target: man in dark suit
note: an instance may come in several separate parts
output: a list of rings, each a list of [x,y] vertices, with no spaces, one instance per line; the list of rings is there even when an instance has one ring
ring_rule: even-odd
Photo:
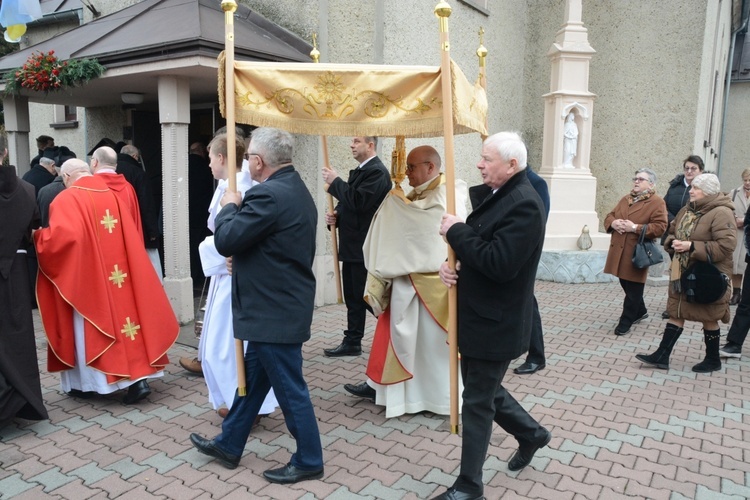
[[[519,447],[509,461],[508,468],[512,471],[520,470],[529,464],[536,451],[549,443],[552,434],[530,416],[501,384],[511,361],[528,350],[532,322],[534,281],[543,245],[546,219],[543,204],[524,172],[526,165],[526,147],[517,133],[504,132],[488,137],[484,142],[480,161],[477,165],[483,180],[485,197],[464,222],[454,215],[444,214],[440,230],[457,255],[456,270],[446,262],[440,268],[441,279],[448,287],[458,284],[458,342],[461,355],[461,371],[464,384],[462,413],[463,417],[462,451],[460,475],[449,490],[435,498],[441,500],[477,500],[483,498],[482,470],[492,432],[493,420],[518,441]]]
[[[264,472],[264,478],[275,483],[290,483],[322,477],[324,470],[319,430],[302,369],[302,344],[310,338],[316,284],[312,268],[315,252],[317,213],[312,197],[292,164],[293,140],[289,133],[278,129],[261,128],[254,130],[248,150],[250,175],[258,184],[246,192],[243,200],[237,192],[227,190],[220,202],[223,207],[217,216],[214,242],[219,253],[232,259],[232,305],[234,338],[248,341],[245,357],[247,396],[236,398],[222,425],[222,433],[212,440],[191,433],[191,442],[201,452],[214,457],[231,470],[238,465],[254,421],[269,389],[273,388],[283,412],[287,427],[296,441],[297,449],[286,466]]]
[[[159,215],[146,173],[140,162],[140,151],[136,146],[125,144],[120,147],[120,151],[117,155],[117,161],[116,172],[123,175],[134,188],[138,202],[144,238],[144,243],[155,270],[161,279],[163,274],[158,252],[160,242],[159,238],[158,219]]]
[[[343,294],[347,309],[347,328],[344,333],[344,339],[338,347],[324,350],[325,355],[331,357],[360,355],[367,310],[371,310],[363,298],[367,274],[364,262],[362,247],[374,215],[383,200],[392,187],[390,174],[376,154],[377,137],[354,137],[350,146],[354,159],[359,162],[359,166],[350,172],[348,182],[343,180],[336,171],[325,166],[322,170],[323,179],[328,186],[328,192],[339,201],[332,214],[326,213],[326,225],[339,228],[339,259],[342,263]]]
[[[543,329],[537,300],[534,296],[533,303],[533,316],[531,334],[529,349],[525,362],[514,369],[514,373],[519,374],[532,374],[546,367],[546,359],[544,351]],[[527,165],[525,172],[532,186],[541,199],[544,205],[546,217],[548,217],[550,208],[550,198],[547,184],[544,179],[537,174]]]

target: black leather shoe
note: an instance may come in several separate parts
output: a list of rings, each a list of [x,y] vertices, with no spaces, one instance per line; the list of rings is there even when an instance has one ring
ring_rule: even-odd
[[[346,391],[355,396],[372,400],[374,403],[376,396],[376,390],[372,388],[365,382],[357,385],[351,384],[345,384],[344,387]]]
[[[514,369],[514,373],[519,374],[532,374],[536,372],[545,368],[547,364],[541,363],[542,364],[527,361],[522,364]]]
[[[535,443],[525,444],[520,444],[518,449],[511,458],[508,464],[508,469],[511,471],[518,471],[529,465],[535,454],[538,450],[548,445],[551,440],[552,436],[549,431],[545,431],[547,436]]]
[[[670,317],[670,315],[668,311],[664,311],[663,313],[662,311],[662,319],[669,319]]]
[[[432,498],[431,500],[484,500],[485,497],[482,494],[478,495],[471,493],[463,492],[459,491],[452,487],[442,494]]]
[[[361,347],[362,346],[358,345],[347,344],[342,342],[338,347],[331,349],[325,349],[324,352],[325,356],[330,357],[355,356],[359,356],[362,352]]]
[[[263,475],[267,480],[273,483],[286,484],[295,483],[306,480],[321,479],[324,473],[324,468],[311,471],[306,471],[298,469],[290,463],[281,468],[269,470],[264,472]]]
[[[143,379],[129,386],[128,391],[123,400],[124,404],[133,404],[145,398],[152,393],[146,379]]]
[[[197,434],[193,433],[190,436],[190,441],[197,450],[202,453],[218,459],[220,463],[229,469],[235,469],[239,464],[241,457],[226,453],[217,447],[214,441],[206,439]]]

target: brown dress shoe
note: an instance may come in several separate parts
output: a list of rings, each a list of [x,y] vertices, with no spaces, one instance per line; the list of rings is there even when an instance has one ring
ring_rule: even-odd
[[[183,357],[179,359],[179,363],[183,368],[189,372],[196,374],[203,375],[202,366],[200,361],[196,358],[191,358]]]

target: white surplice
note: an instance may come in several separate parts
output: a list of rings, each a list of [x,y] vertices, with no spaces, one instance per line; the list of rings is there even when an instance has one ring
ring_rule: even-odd
[[[90,367],[86,363],[84,324],[84,318],[74,309],[73,314],[73,323],[76,352],[76,365],[72,369],[61,371],[61,389],[66,393],[73,389],[85,392],[95,392],[102,395],[111,393],[128,387],[141,379],[135,380],[123,380],[111,384],[107,382],[107,376],[102,372]],[[163,376],[163,370],[143,378],[157,378]]]
[[[198,353],[208,390],[210,403],[216,408],[225,405],[231,409],[237,387],[237,373],[235,353],[235,342],[232,323],[231,277],[228,273],[225,258],[216,251],[213,236],[209,236],[198,246],[204,275],[211,278],[207,293],[205,315]],[[227,180],[220,180],[209,207],[208,228],[213,232],[215,228],[215,218],[221,208],[219,203],[228,185]],[[237,191],[243,195],[255,182],[251,180],[249,173],[242,171],[237,173]],[[279,406],[272,388],[265,399],[259,414],[269,414]]]

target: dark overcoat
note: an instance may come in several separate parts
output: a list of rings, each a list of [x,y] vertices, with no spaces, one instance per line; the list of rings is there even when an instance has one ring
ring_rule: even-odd
[[[317,211],[311,195],[294,166],[287,166],[279,169],[262,182],[246,192],[240,207],[230,203],[224,206],[217,216],[214,240],[217,250],[221,255],[233,257],[232,284],[232,306],[234,334],[235,338],[257,342],[278,343],[302,343],[309,339],[313,312],[316,281],[312,269],[315,252]]]
[[[329,186],[328,193],[337,199],[338,203],[335,208],[337,215],[336,223],[339,231],[339,261],[364,263],[362,247],[370,226],[373,217],[383,200],[392,187],[391,175],[376,155],[360,167],[350,171],[348,181],[344,181],[341,177],[337,177]]]
[[[534,282],[544,240],[546,219],[544,205],[524,173],[520,172],[509,179],[494,195],[479,202],[464,223],[454,224],[445,235],[461,263],[458,282],[458,323],[459,349],[462,355],[474,358],[495,361],[515,359],[528,350],[532,321]]]

